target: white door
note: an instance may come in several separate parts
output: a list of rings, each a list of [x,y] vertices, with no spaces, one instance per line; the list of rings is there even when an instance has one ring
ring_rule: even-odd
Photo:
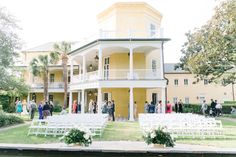
[[[109,57],[105,57],[104,60],[104,78],[106,81],[109,77]]]

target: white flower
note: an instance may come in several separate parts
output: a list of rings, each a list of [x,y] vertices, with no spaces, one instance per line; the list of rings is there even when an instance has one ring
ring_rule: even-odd
[[[156,136],[155,132],[151,132],[150,137],[153,138]]]
[[[90,136],[88,135],[90,134],[84,134],[83,137],[87,140],[88,140]]]

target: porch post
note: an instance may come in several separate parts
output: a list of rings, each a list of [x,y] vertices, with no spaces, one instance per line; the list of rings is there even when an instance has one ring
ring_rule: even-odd
[[[78,90],[78,97],[77,101],[78,103],[82,101],[81,100],[80,90]]]
[[[86,68],[86,59],[84,54],[83,56],[83,80],[85,80]]]
[[[30,93],[28,93],[27,100],[27,109],[29,107],[30,99]]]
[[[134,121],[134,102],[133,98],[134,100],[133,95],[133,87],[130,87],[130,95],[129,108],[129,115],[130,113],[129,118],[130,121]]]
[[[160,55],[160,73],[161,77],[159,78],[164,79],[164,65],[163,67],[164,63],[163,52],[163,43],[161,44]]]
[[[133,48],[130,48],[130,59],[129,64],[130,62],[129,69],[130,77],[128,78],[133,79]]]
[[[98,55],[99,59],[98,62],[99,60],[98,67],[98,78],[101,79],[102,79],[102,49],[103,48],[99,47]]]
[[[72,95],[72,91],[70,91],[69,96],[69,114],[71,114],[72,110],[72,100],[73,102],[72,98],[73,100]]]
[[[86,90],[82,89],[82,93],[81,106],[81,113],[84,114],[85,112],[84,113],[85,105],[85,91]]]
[[[166,109],[166,101],[165,103],[166,99],[166,95],[165,88],[167,87],[162,87],[161,90],[162,95],[161,93],[162,97],[162,113],[165,113]]]
[[[98,94],[97,97],[98,95],[97,100],[98,113],[101,114],[102,100],[102,93],[101,88],[98,88]]]
[[[74,82],[73,81],[73,59],[71,59],[70,62],[70,83]]]
[[[79,75],[82,75],[82,66],[83,65],[79,64]]]

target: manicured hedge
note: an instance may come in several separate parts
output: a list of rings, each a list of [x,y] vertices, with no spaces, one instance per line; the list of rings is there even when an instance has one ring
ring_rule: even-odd
[[[16,116],[12,115],[5,114],[4,112],[0,112],[0,127],[2,127],[15,124],[19,124],[24,122],[22,119]]]

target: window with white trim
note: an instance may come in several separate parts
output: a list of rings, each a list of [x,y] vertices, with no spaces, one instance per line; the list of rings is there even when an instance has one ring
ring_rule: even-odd
[[[184,79],[184,85],[188,85],[188,79]]]
[[[174,85],[176,85],[177,87],[178,83],[178,79],[174,79]]]
[[[156,26],[155,25],[151,23],[150,26],[150,37],[155,37],[156,35]]]

